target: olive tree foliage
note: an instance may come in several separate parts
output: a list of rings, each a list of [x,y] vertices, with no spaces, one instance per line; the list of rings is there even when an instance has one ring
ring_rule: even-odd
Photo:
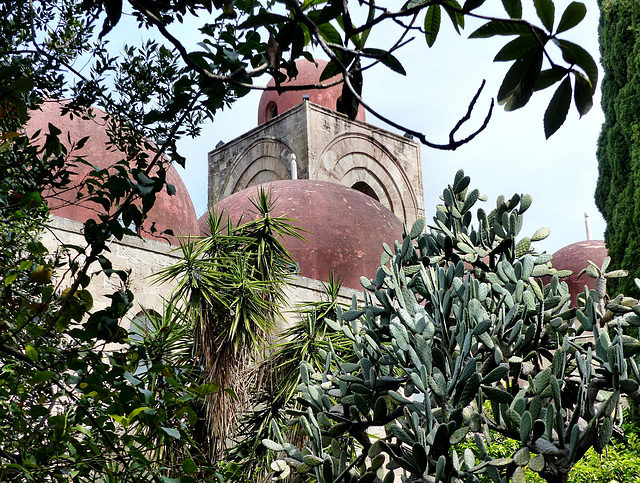
[[[262,444],[281,455],[272,465],[278,480],[294,474],[294,481],[414,483],[441,482],[505,481],[524,482],[527,466],[549,482],[565,482],[573,465],[592,447],[602,453],[616,427],[623,395],[640,400],[638,360],[640,341],[626,333],[640,326],[640,302],[621,296],[608,300],[605,279],[623,274],[607,271],[608,258],[601,268],[593,266],[587,271],[597,278],[598,290],[586,290],[579,298],[578,307],[572,307],[566,283],[559,280],[569,274],[552,268],[550,254],[535,252],[532,244],[548,235],[548,229],[538,229],[533,235],[517,238],[532,197],[516,194],[508,200],[500,196],[494,210],[477,209],[477,225],[472,225],[472,210],[480,197],[478,190],[469,188],[470,179],[459,170],[452,185],[445,189],[431,226],[419,220],[393,249],[386,245],[375,279],[362,278],[366,303],[337,313],[337,319],[325,323],[349,338],[359,363],[346,363],[332,350],[327,350],[324,370],[310,370],[310,365],[301,364],[300,401],[306,408],[293,413],[307,440],[301,449],[281,438],[265,439]],[[510,457],[492,458],[487,450],[496,434],[518,442],[518,448]]]

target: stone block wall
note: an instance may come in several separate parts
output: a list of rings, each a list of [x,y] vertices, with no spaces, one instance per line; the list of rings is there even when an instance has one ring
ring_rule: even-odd
[[[152,276],[164,268],[178,261],[180,254],[173,251],[175,247],[166,242],[157,241],[125,236],[122,241],[114,240],[108,244],[110,252],[106,254],[115,270],[130,271],[128,286],[135,296],[134,306],[128,314],[132,318],[144,308],[162,313],[164,299],[168,298],[173,288],[171,284],[152,284]],[[42,242],[52,253],[62,244],[71,244],[85,247],[86,242],[82,233],[83,224],[75,221],[53,216],[43,235]],[[95,263],[90,270],[92,280],[90,286],[94,301],[94,310],[99,310],[109,305],[110,300],[105,297],[123,286],[123,281],[115,274],[108,277],[102,272],[99,264]],[[69,284],[64,278],[59,281],[60,290],[64,289]]]
[[[107,255],[116,270],[130,271],[128,284],[135,297],[134,307],[130,310],[126,324],[134,317],[140,313],[143,308],[161,313],[163,309],[163,300],[168,298],[175,285],[167,283],[159,284],[152,283],[154,275],[164,268],[180,260],[180,252],[175,251],[175,246],[156,241],[125,236],[122,241],[115,240],[109,244],[110,251]],[[324,295],[322,282],[295,275],[285,289],[285,293],[288,303],[282,309],[282,319],[280,326],[285,326],[300,319],[296,305],[303,301],[321,301]],[[71,244],[82,246],[86,243],[81,232],[83,224],[69,219],[52,217],[48,229],[44,231],[42,242],[52,253],[62,244]],[[94,311],[105,308],[111,301],[105,297],[123,286],[120,279],[116,274],[109,277],[102,273],[99,264],[95,263],[91,270],[92,281],[89,287],[94,299]],[[340,296],[340,303],[350,304],[354,293],[362,303],[362,292],[343,287]],[[70,283],[63,279],[58,279],[60,291],[67,287]]]

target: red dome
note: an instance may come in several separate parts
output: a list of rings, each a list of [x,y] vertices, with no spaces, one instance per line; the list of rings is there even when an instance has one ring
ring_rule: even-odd
[[[595,289],[595,280],[585,274],[577,278],[581,270],[589,266],[588,260],[592,260],[599,268],[607,255],[607,251],[604,240],[589,240],[575,243],[564,247],[553,254],[552,264],[554,269],[561,270],[570,270],[574,273],[569,277],[563,279],[568,285],[572,298],[573,304],[576,304],[577,295],[584,292],[585,284],[591,289]]]
[[[81,156],[94,166],[104,169],[109,168],[126,156],[122,152],[107,148],[109,142],[103,112],[95,108],[96,118],[89,121],[76,116],[72,118],[60,115],[61,103],[53,101],[43,103],[42,111],[32,111],[27,127],[29,136],[41,129],[41,139],[49,132],[48,123],[52,124],[63,132],[58,136],[65,145],[68,134],[74,143],[86,136],[90,137],[82,149],[73,151],[73,157]],[[174,244],[178,241],[173,237],[155,236],[169,228],[177,235],[195,234],[200,231],[195,210],[187,190],[178,173],[172,165],[168,163],[166,181],[176,187],[176,195],[170,196],[166,190],[156,194],[156,202],[143,226],[141,236],[148,239],[170,239]],[[90,218],[97,219],[97,215],[105,212],[102,206],[86,199],[77,199],[78,189],[63,189],[57,190],[46,190],[42,193],[49,205],[53,215],[85,223]],[[76,186],[93,169],[87,165],[76,163],[70,186]],[[148,232],[155,222],[156,235]]]
[[[281,94],[274,90],[264,91],[260,100],[258,114],[258,121],[259,125],[303,102],[303,95],[308,95],[311,102],[336,111],[338,102],[342,93],[342,82],[330,88],[286,91]],[[295,62],[298,70],[297,77],[284,82],[283,86],[311,85],[320,83],[320,77],[328,61],[316,59],[317,65],[305,59],[300,59]],[[357,119],[365,122],[365,111],[361,105],[358,111]],[[272,87],[276,85],[273,77],[267,84]],[[326,83],[336,80],[338,76],[322,82]]]
[[[391,211],[367,195],[347,187],[335,183],[306,180],[280,180],[265,185],[276,200],[272,216],[285,216],[298,220],[292,223],[308,232],[303,234],[307,241],[288,238],[283,243],[300,267],[300,275],[317,280],[328,281],[330,272],[340,276],[344,286],[361,290],[360,277],[374,278],[379,265],[383,242],[392,245],[395,240],[402,238],[403,224]],[[218,209],[224,210],[235,223],[242,216],[246,219],[255,217],[255,208],[249,200],[257,198],[258,188],[254,186],[230,195],[218,204]],[[200,220],[203,227],[208,216],[206,213]]]

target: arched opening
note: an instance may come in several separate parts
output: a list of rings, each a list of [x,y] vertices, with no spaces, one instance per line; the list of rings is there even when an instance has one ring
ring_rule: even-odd
[[[379,202],[380,201],[377,195],[373,189],[365,182],[361,181],[360,181],[352,185],[351,188],[361,192],[374,199]]]
[[[278,116],[278,107],[275,101],[271,101],[267,104],[266,109],[265,116],[265,120],[268,121],[272,119],[277,116]]]

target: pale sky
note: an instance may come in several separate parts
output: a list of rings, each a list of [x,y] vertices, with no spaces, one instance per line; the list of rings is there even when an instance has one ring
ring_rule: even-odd
[[[529,104],[518,111],[508,113],[496,105],[489,127],[472,142],[454,152],[444,152],[422,146],[422,159],[426,217],[430,222],[443,187],[452,182],[456,171],[461,167],[472,178],[472,185],[489,197],[484,205],[487,212],[494,207],[496,197],[502,193],[508,198],[514,193],[531,193],[534,203],[526,214],[521,236],[531,236],[538,227],[546,226],[551,229],[551,237],[537,244],[538,249],[553,252],[565,245],[585,239],[584,211],[590,212],[593,239],[602,239],[605,223],[592,201],[597,178],[596,144],[603,118],[598,87],[593,109],[580,121],[573,104],[566,122],[550,140],[545,140],[543,129],[544,111],[556,87],[535,94]],[[449,130],[465,112],[468,104],[484,78],[488,81],[466,132],[470,132],[482,123],[491,98],[495,96],[511,63],[492,63],[493,57],[510,38],[467,40],[467,36],[482,23],[468,25],[460,38],[453,31],[448,17],[443,13],[441,32],[433,48],[429,49],[420,34],[398,55],[408,74],[404,78],[382,66],[365,72],[363,97],[375,110],[416,130],[425,132],[432,142],[446,143]],[[207,125],[199,139],[181,141],[182,154],[187,156],[187,168],[181,174],[193,200],[198,216],[206,211],[207,193],[207,154],[220,140],[227,142],[256,126],[260,92],[254,92],[232,105],[231,109],[217,114],[215,123]],[[584,46],[599,63],[597,35],[598,10],[595,1],[587,1],[588,16],[578,27],[560,36]],[[371,36],[367,47],[387,46],[389,32],[385,32],[382,42]],[[569,0],[556,0],[556,25]],[[537,20],[532,5],[525,5],[524,19]],[[368,123],[383,126],[372,115],[367,114]]]

